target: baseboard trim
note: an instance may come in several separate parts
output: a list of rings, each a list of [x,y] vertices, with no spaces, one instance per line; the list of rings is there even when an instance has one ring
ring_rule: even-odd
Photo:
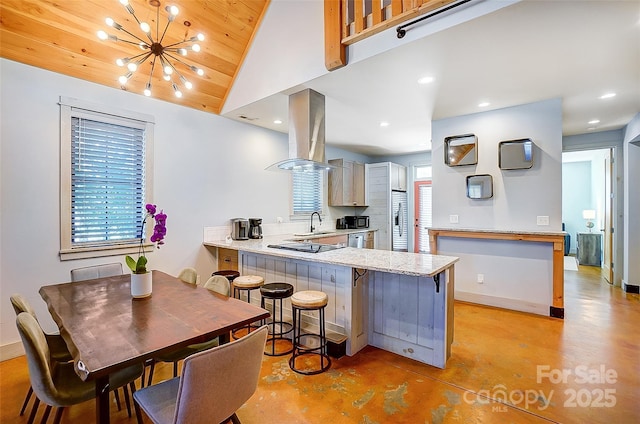
[[[518,311],[536,314],[538,315],[549,316],[549,305],[535,303],[513,299],[499,297],[479,294],[467,292],[455,291],[455,299],[457,300],[489,306]]]
[[[12,343],[0,346],[0,361],[3,361],[15,358],[16,357],[24,355],[25,353],[23,346],[21,342]]]
[[[638,294],[640,294],[640,286],[636,285],[629,284],[623,280],[622,285],[623,291],[627,293]]]

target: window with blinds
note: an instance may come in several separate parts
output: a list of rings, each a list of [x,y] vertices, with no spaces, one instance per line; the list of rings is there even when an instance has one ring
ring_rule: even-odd
[[[136,241],[141,238],[145,199],[145,136],[144,129],[98,121],[74,116],[71,121],[71,240],[73,246],[106,242]]]
[[[142,234],[145,204],[151,202],[151,179],[148,171],[152,169],[153,118],[146,115],[97,106],[73,99],[61,98],[61,260],[132,253],[138,250],[141,237],[146,238],[146,234]]]
[[[293,215],[309,214],[316,211],[321,212],[323,205],[322,199],[323,187],[322,171],[318,170],[305,170],[301,169],[292,171],[293,199]]]

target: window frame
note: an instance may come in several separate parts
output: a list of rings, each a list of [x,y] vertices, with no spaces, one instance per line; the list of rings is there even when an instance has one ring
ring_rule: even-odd
[[[60,96],[60,209],[60,260],[69,260],[110,256],[134,254],[138,252],[140,245],[139,240],[134,242],[116,242],[98,243],[94,245],[80,246],[73,246],[71,234],[72,230],[71,191],[72,117],[82,115],[82,117],[91,116],[99,121],[123,125],[139,126],[145,130],[145,203],[153,203],[153,181],[154,167],[153,163],[154,131],[155,121],[153,116],[137,112],[129,111],[115,107],[100,105],[68,97]],[[152,251],[153,243],[145,242],[143,251],[148,252]],[[145,226],[145,240],[149,240],[151,226]]]
[[[324,219],[326,208],[327,210],[327,197],[326,195],[328,187],[328,183],[327,172],[324,170],[314,170],[319,173],[320,179],[319,189],[320,191],[320,209],[316,211],[306,212],[295,212],[294,207],[294,172],[291,173],[290,184],[291,201],[290,208],[290,221],[303,220],[307,220],[313,212],[319,212],[322,218]]]

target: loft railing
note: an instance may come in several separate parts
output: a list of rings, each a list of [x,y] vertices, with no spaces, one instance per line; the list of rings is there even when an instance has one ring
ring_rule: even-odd
[[[441,9],[453,3],[459,3],[461,0],[325,0],[325,61],[328,71],[346,65],[346,46],[412,19],[436,10]]]

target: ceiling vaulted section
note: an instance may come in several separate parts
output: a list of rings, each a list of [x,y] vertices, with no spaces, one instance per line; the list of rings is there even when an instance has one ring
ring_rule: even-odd
[[[105,20],[108,16],[126,28],[137,28],[138,24],[130,13],[116,0],[51,1],[47,0],[1,0],[0,5],[0,56],[12,60],[103,85],[142,94],[149,79],[151,62],[143,63],[123,87],[117,78],[125,72],[115,63],[118,58],[135,56],[141,49],[129,43],[99,40],[96,34],[100,30],[106,30]],[[167,44],[176,43],[202,33],[207,38],[198,54],[188,54],[188,63],[204,70],[204,76],[190,78],[193,88],[177,99],[172,86],[162,79],[162,72],[155,71],[151,83],[153,87],[152,97],[196,109],[219,114],[270,0],[176,0],[170,1],[160,0],[162,11],[166,6],[175,5],[180,8],[180,13],[169,27],[165,36]],[[129,0],[139,19],[156,28],[157,10],[155,0]],[[160,13],[160,27],[166,26],[166,13]]]

